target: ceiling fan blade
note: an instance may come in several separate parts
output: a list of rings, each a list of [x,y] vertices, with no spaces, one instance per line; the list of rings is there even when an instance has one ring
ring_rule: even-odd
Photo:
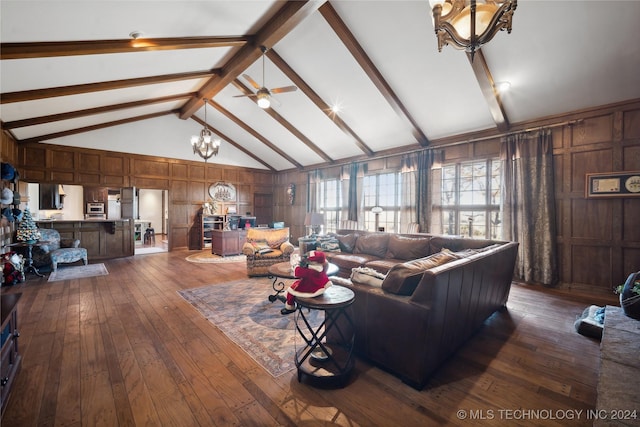
[[[260,85],[248,75],[246,74],[242,74],[242,75],[256,90],[260,89]]]
[[[271,93],[275,94],[289,92],[296,91],[298,88],[295,86],[287,86],[285,87],[275,88],[270,90]]]
[[[244,94],[242,95],[236,95],[232,97],[255,97],[258,95],[256,94]]]

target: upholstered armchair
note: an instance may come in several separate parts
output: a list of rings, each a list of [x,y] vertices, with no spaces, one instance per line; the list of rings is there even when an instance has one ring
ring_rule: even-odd
[[[247,257],[247,272],[249,276],[264,276],[268,275],[268,269],[271,265],[282,262],[289,261],[290,257],[294,250],[294,246],[289,241],[289,228],[285,227],[280,229],[262,228],[249,228],[247,231],[246,241],[243,245],[242,252]]]
[[[34,264],[37,268],[51,266],[52,271],[56,271],[59,263],[72,263],[82,260],[85,266],[88,264],[87,250],[79,247],[80,241],[76,239],[72,239],[62,238],[57,230],[53,229],[44,229],[40,228],[41,237],[40,241],[48,242],[50,243],[37,245],[33,250],[33,258]]]

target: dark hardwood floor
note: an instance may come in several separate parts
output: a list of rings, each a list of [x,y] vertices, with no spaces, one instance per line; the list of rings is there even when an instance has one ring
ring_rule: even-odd
[[[587,305],[617,304],[614,296],[605,301],[586,297],[576,298],[558,291],[514,284],[506,310],[493,315],[468,344],[443,366],[422,391],[417,391],[382,370],[358,358],[352,381],[346,388],[335,390],[317,389],[298,382],[294,371],[275,379],[179,296],[177,290],[238,279],[247,276],[244,263],[197,264],[184,261],[189,251],[176,251],[107,261],[108,276],[49,283],[32,275],[21,285],[2,288],[2,293],[22,292],[18,314],[23,365],[2,421],[3,426],[128,426],[139,425],[162,426],[327,426],[528,425],[592,425],[584,411],[595,408],[600,342],[577,334],[572,323]],[[575,415],[576,420],[558,419],[562,415]],[[265,278],[265,295],[271,289]]]

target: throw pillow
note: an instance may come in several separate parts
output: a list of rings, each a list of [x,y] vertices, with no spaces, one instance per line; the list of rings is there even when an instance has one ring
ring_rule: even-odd
[[[253,247],[255,253],[260,253],[262,250],[271,249],[269,245],[266,240],[257,240],[250,243]]]
[[[329,239],[324,239],[320,241],[320,250],[324,252],[341,252],[340,245],[338,239],[334,238],[327,238]]]
[[[382,284],[382,289],[391,293],[401,295],[411,295],[417,286],[425,271],[431,268],[444,264],[453,260],[458,259],[456,255],[450,252],[440,252],[430,256],[396,265],[390,269]]]
[[[390,235],[389,233],[372,233],[359,236],[356,242],[354,253],[361,254],[366,254],[375,256],[379,258],[385,258],[388,243]]]
[[[418,238],[406,237],[393,234],[389,237],[387,252],[385,258],[405,260],[411,260],[427,256],[430,252],[430,247],[429,243],[432,237]]]
[[[356,234],[351,233],[346,235],[335,235],[339,243],[339,246],[342,252],[353,253],[358,237],[358,235]]]

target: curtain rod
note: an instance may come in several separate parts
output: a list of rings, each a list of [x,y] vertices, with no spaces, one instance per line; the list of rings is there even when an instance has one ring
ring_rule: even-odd
[[[361,160],[339,162],[337,163],[315,167],[306,171],[309,172],[315,170],[328,169],[334,167],[338,167],[350,164],[354,162],[359,163],[364,163],[368,161],[377,160],[419,152],[460,145],[473,143],[496,138],[499,138],[512,135],[523,132],[530,132],[544,129],[548,129],[565,126],[566,125],[572,126],[576,124],[582,123],[585,119],[576,119],[543,126],[537,126],[520,130],[515,130],[507,132],[504,132],[489,136],[472,138],[464,140],[427,147],[422,147],[398,153],[375,156]]]

